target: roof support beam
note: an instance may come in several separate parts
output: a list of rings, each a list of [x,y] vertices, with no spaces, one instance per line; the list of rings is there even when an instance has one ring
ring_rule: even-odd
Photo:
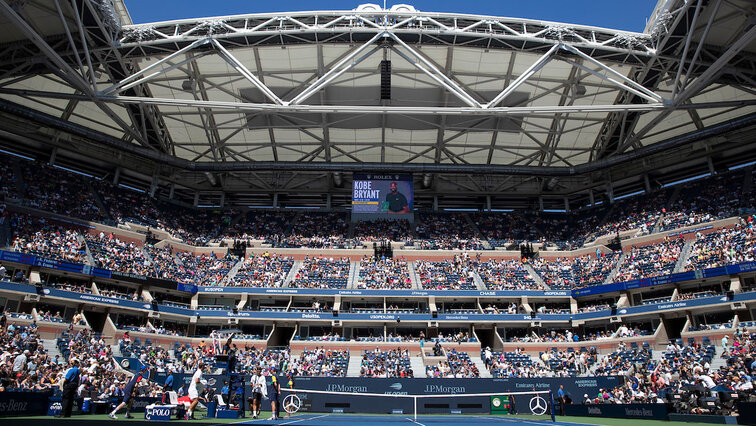
[[[662,102],[662,98],[658,95],[650,96],[644,91],[636,90],[636,89],[599,72],[567,58],[562,58],[563,61],[595,76],[611,83],[622,89],[634,94],[650,102]],[[609,69],[604,67],[602,68]]]
[[[82,4],[82,13],[84,13],[84,6],[89,12],[99,30],[86,31],[86,40],[90,46],[95,46],[91,53],[98,59],[99,66],[109,77],[110,81],[117,81],[117,78],[125,78],[134,67],[126,61],[120,51],[116,49],[116,35],[111,26],[105,24],[100,16],[99,7],[92,4],[92,0],[81,0]],[[141,107],[137,109],[132,107],[126,107],[133,126],[149,125],[149,129],[144,128],[144,134],[152,136],[148,139],[139,141],[142,145],[147,145],[154,149],[175,154],[173,141],[168,131],[157,107],[153,106],[146,108]],[[150,92],[147,87],[135,87],[132,92],[141,96],[150,96]],[[139,114],[147,114],[146,121],[137,116]],[[104,45],[109,47],[103,49],[98,47]],[[114,119],[117,123],[121,118]],[[96,89],[94,93],[99,93]]]
[[[322,40],[333,38],[336,34],[347,37],[351,34],[369,37],[373,34],[390,31],[400,34],[414,31],[448,44],[461,45],[472,42],[501,46],[520,46],[527,44],[542,49],[563,42],[554,39],[549,31],[555,24],[530,20],[481,16],[415,12],[408,13],[391,11],[365,12],[349,11],[345,12],[304,12],[262,16],[258,15],[225,17],[223,31],[213,33],[211,37],[242,45],[250,45],[261,39],[278,39],[282,41],[304,38]],[[118,46],[130,54],[143,54],[168,50],[178,42],[185,43],[205,36],[208,23],[207,19],[195,19],[153,24],[127,25]],[[645,33],[637,33],[571,25],[566,29],[575,35],[575,40],[563,41],[602,56],[624,56],[636,61],[645,61],[655,54],[652,35]],[[632,39],[634,43],[627,43],[626,39]]]
[[[168,66],[152,74],[146,76],[142,78],[127,84],[119,88],[113,93],[118,93],[130,89],[134,87],[148,82],[159,76],[168,72],[172,70],[180,67],[186,64],[191,63],[204,56],[211,52],[201,52],[197,55],[189,55],[184,59],[176,63],[171,64],[170,62],[166,62]]]
[[[126,89],[125,86],[136,80],[141,76],[159,67],[177,57],[192,50],[197,47],[208,44],[212,41],[208,38],[204,38],[196,41],[185,47],[171,54],[123,79],[123,80],[103,90],[99,95],[107,95],[119,92]],[[167,70],[160,70],[152,74],[148,75],[144,78],[139,80],[139,84],[164,73]],[[134,87],[137,84],[132,84],[127,87]],[[188,60],[180,62],[183,63],[189,62]]]
[[[89,73],[89,77],[94,91],[97,92],[98,90],[98,86],[97,79],[95,75],[95,68],[94,68],[91,60],[92,56],[90,52],[89,46],[86,39],[86,33],[80,17],[78,11],[78,6],[76,0],[72,0],[74,6],[73,15],[76,21],[79,33],[80,38],[84,51]],[[58,2],[57,0],[56,0],[56,7]]]
[[[687,101],[709,85],[714,79],[718,77],[724,68],[738,53],[752,42],[756,37],[756,26],[752,26],[750,30],[734,43],[730,47],[712,66],[707,68],[699,77],[687,86],[677,96],[672,102],[675,107],[679,108]],[[667,118],[674,109],[668,108],[647,124],[631,137],[627,138],[617,150],[619,154],[625,151],[628,147],[637,142],[642,138],[651,130]]]
[[[211,150],[214,161],[225,161],[225,157],[217,128],[217,124],[214,117],[211,109],[203,109],[204,114],[199,115],[203,125],[203,129],[206,135],[208,144]],[[208,94],[198,68],[196,62],[191,62],[190,67],[192,77],[197,83],[197,91],[193,94],[196,100],[200,98],[204,100],[208,100]],[[201,158],[198,156],[192,161],[196,161]]]
[[[708,86],[722,71],[728,63],[731,60],[752,42],[756,37],[756,24],[743,36],[730,46],[728,50],[720,56],[714,64],[706,69],[698,78],[684,88],[673,101],[675,105],[679,105],[697,94],[701,90]]]
[[[660,102],[663,100],[661,96],[648,89],[642,85],[636,82],[599,61],[577,49],[569,45],[562,45],[563,49],[578,56],[591,63],[603,69],[616,78],[624,82],[631,87],[636,89],[641,92],[642,92],[647,96],[641,96],[653,102]],[[616,84],[619,84],[612,79],[604,77],[606,79]],[[630,91],[630,88],[625,89]]]
[[[662,66],[662,56],[668,49],[672,42],[674,30],[682,21],[686,14],[687,6],[681,7],[676,10],[670,10],[673,0],[667,0],[665,4],[656,8],[656,14],[647,25],[648,32],[656,32],[654,56],[641,67],[633,71],[636,80],[652,87],[657,87],[666,72],[657,69]],[[621,144],[636,127],[640,114],[629,113],[625,110],[617,113],[610,114],[605,124],[594,142],[594,149],[591,155],[592,160],[606,157],[610,151],[616,150],[616,146]],[[620,92],[614,103],[618,104],[628,104],[636,100],[628,93]],[[668,17],[670,13],[674,18],[671,23],[666,24],[662,21],[662,17]]]
[[[498,136],[501,123],[501,117],[497,117],[491,139],[489,151],[487,158],[487,164],[492,164],[493,156]],[[506,74],[505,73],[505,78],[504,87],[508,86],[510,82],[517,56],[517,53],[512,53],[510,56]]]
[[[697,21],[701,8],[703,0],[698,0],[692,20],[688,27],[687,35],[675,78],[673,84],[672,94],[671,98],[674,99],[680,87],[679,87],[682,71],[686,63],[689,48],[692,40],[695,34],[695,29]],[[705,43],[705,38],[702,38],[699,46]],[[712,20],[714,17],[712,14]]]
[[[695,65],[705,44],[706,43],[700,42],[697,47],[692,59],[689,64],[685,75],[679,86],[681,87],[686,87]],[[711,13],[710,18],[700,39],[701,41],[705,41],[712,26],[716,19],[717,13],[722,2],[722,0],[718,0]],[[693,27],[690,32],[692,37],[695,29]],[[685,58],[684,56],[681,62],[681,69]]]
[[[396,48],[391,49],[402,57],[461,100],[466,104],[472,107],[482,108],[482,105],[456,83],[442,72],[420,53],[413,49],[393,33],[387,34],[412,55],[416,59],[413,59]]]
[[[658,111],[670,109],[672,107],[659,103],[649,104],[544,106],[522,107],[499,107],[491,109],[485,109],[462,107],[417,107],[313,105],[293,106],[266,104],[178,99],[131,96],[101,96],[99,100],[120,104],[148,104],[178,107],[205,108],[209,107],[230,113],[254,111],[272,113],[333,113],[366,114],[372,113],[414,115],[440,115],[517,116],[541,114],[545,116],[560,113],[601,113],[619,111]],[[0,93],[55,99],[70,99],[91,100],[86,95],[19,89],[0,88]],[[676,106],[677,109],[705,109],[750,106],[756,105],[756,99],[730,101],[689,103]]]
[[[84,77],[85,69],[81,60],[81,56],[75,43],[70,29],[68,25],[68,20],[64,17],[63,12],[61,8],[59,0],[55,0],[54,2],[57,12],[65,33],[67,39],[69,43],[74,54],[74,57],[81,73],[82,77]],[[90,82],[94,88],[96,83],[93,78]],[[90,74],[92,71],[92,67],[90,61],[89,66]],[[79,34],[83,37],[83,34]],[[76,15],[76,12],[73,14]],[[83,45],[86,46],[86,43]]]
[[[361,163],[359,159],[352,158],[356,162],[308,163],[252,161],[219,163],[215,162],[192,162],[170,155],[143,148],[117,138],[108,136],[85,127],[0,99],[0,112],[14,115],[60,131],[75,135],[147,160],[162,163],[169,167],[174,167],[194,172],[217,172],[277,170],[321,171],[371,171],[375,172],[388,171],[395,172],[478,174],[517,174],[553,176],[579,175],[604,170],[699,141],[716,137],[756,125],[756,114],[753,114],[670,139],[624,154],[586,164],[579,164],[572,167],[550,167],[473,164],[469,165],[381,163]],[[351,154],[343,153],[351,158]]]
[[[47,43],[44,40],[8,3],[4,1],[0,3],[0,11],[28,38],[42,51],[45,55],[70,81],[73,85],[84,93],[90,93],[92,92],[88,82],[78,73]]]
[[[110,96],[100,96],[101,100],[118,103],[141,103],[182,107],[192,107],[225,109],[237,111],[255,111],[297,113],[368,113],[432,115],[446,114],[453,115],[484,115],[488,116],[509,115],[548,114],[564,112],[587,113],[602,113],[616,111],[652,111],[664,109],[668,107],[661,103],[619,105],[589,105],[555,106],[511,107],[500,107],[487,109],[471,107],[413,107],[377,106],[319,105],[284,105],[249,103],[214,101],[198,101],[194,100],[112,95]],[[738,104],[748,104],[750,101],[743,101]]]
[[[212,43],[218,51],[221,57],[264,94],[269,99],[275,103],[280,105],[284,102],[252,73],[218,41],[213,39]]]
[[[334,66],[325,74],[306,88],[285,105],[298,105],[311,96],[316,92],[329,84],[345,72],[352,68],[374,53],[381,47],[376,47],[367,54],[354,61],[352,60],[372,46],[377,41],[382,38],[387,36],[387,32],[382,32],[377,34],[364,44],[353,51]]]
[[[552,56],[560,47],[560,45],[555,45],[543,55],[524,72],[508,86],[483,107],[489,109],[493,108],[511,94],[528,79],[549,62]]]
[[[322,145],[326,162],[331,162],[330,134],[329,127],[327,124],[328,118],[327,114],[321,114],[323,138]],[[318,75],[323,75],[325,72],[325,65],[323,47],[323,43],[317,43],[317,59]],[[325,91],[320,91],[320,104],[326,104],[326,100]]]
[[[437,130],[436,149],[434,160],[435,163],[440,163],[442,150],[444,149],[444,141],[446,129],[446,124],[447,116],[441,116],[439,122],[439,126]],[[453,47],[447,47],[446,52],[446,62],[445,67],[447,70],[451,70],[453,61]],[[449,91],[444,91],[442,97],[442,104],[444,105],[448,104]]]
[[[539,165],[551,165],[560,141],[564,131],[565,126],[568,120],[568,115],[557,114],[555,115],[547,135],[545,146],[549,151],[548,153],[544,152],[539,160]],[[581,79],[578,68],[573,67],[560,95],[559,105],[572,104],[576,98],[569,96],[574,87]]]
[[[122,128],[125,132],[133,137],[145,146],[149,145],[142,137],[142,136],[121,119],[110,107],[97,98],[95,93],[87,80],[74,70],[22,17],[17,14],[15,10],[6,2],[0,0],[0,12],[4,15],[41,51],[58,69],[56,70],[61,78],[86,95],[86,101],[92,101],[107,115]]]

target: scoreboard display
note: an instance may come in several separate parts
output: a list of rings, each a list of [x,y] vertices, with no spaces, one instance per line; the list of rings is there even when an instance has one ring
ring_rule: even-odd
[[[411,175],[387,174],[353,174],[352,214],[407,214],[413,212],[413,183]]]
[[[506,414],[510,414],[514,412],[511,400],[509,395],[498,395],[494,396],[491,396],[491,413]]]

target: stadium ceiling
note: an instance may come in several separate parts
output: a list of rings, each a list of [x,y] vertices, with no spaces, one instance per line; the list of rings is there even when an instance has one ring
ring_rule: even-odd
[[[422,12],[404,4],[385,9],[368,3],[353,10],[242,15],[133,25],[121,0],[0,0],[0,107],[5,139],[39,149],[73,152],[70,156],[106,169],[109,164],[153,178],[152,186],[170,182],[196,190],[297,192],[337,190],[344,182],[332,173],[384,170],[414,172],[423,178],[423,188],[435,193],[462,192],[493,195],[515,188],[530,194],[569,196],[626,177],[648,187],[648,174],[698,159],[711,165],[716,156],[752,160],[755,138],[732,137],[753,129],[756,118],[756,6],[750,0],[660,0],[642,33],[522,19]],[[328,177],[327,187],[307,185],[320,177]],[[391,65],[382,85],[381,65]]]

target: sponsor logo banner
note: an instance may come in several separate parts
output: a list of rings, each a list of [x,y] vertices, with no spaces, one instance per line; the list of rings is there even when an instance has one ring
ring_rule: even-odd
[[[34,416],[49,412],[50,407],[49,400],[51,394],[46,392],[17,392],[10,391],[6,392],[0,392],[0,416]]]
[[[171,413],[171,406],[150,406],[145,409],[145,419],[151,421],[170,421]]]
[[[586,296],[604,293],[641,288],[658,285],[687,281],[697,279],[748,272],[756,270],[756,262],[747,262],[739,264],[715,268],[685,272],[663,276],[602,285],[598,285],[585,288],[572,290],[572,297]]]
[[[569,416],[598,417],[625,418],[630,418],[663,420],[667,419],[668,412],[666,404],[588,404],[584,405],[580,404],[574,404],[570,405],[565,405],[565,414]]]
[[[43,258],[33,255],[9,251],[0,251],[0,261],[4,261],[24,264],[75,273],[94,276],[104,278],[109,278],[149,285],[164,288],[196,293],[196,286],[158,278],[119,272],[82,264]]]

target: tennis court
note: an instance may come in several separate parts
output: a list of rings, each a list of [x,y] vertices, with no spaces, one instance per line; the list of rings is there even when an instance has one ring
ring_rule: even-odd
[[[358,424],[365,426],[378,426],[385,425],[398,426],[404,424],[408,426],[422,425],[427,426],[442,425],[447,426],[452,424],[463,425],[493,425],[497,424],[515,426],[597,426],[703,426],[707,423],[700,423],[619,418],[584,417],[569,417],[557,416],[557,422],[552,422],[550,416],[512,415],[419,415],[416,423],[411,416],[403,415],[314,413],[300,413],[292,415],[290,419],[267,420],[272,413],[264,411],[259,420],[254,420],[249,417],[241,419],[217,419],[199,418],[195,420],[172,420],[168,422],[147,422],[142,415],[136,415],[134,419],[128,420],[122,417],[117,420],[111,420],[105,415],[88,415],[74,416],[68,419],[58,419],[46,416],[13,417],[12,422],[29,426],[49,426],[56,423],[66,426],[90,426],[128,424],[132,426],[169,426],[174,424],[201,426],[257,425],[328,426],[344,426]]]
[[[456,424],[504,424],[520,426],[551,426],[556,425],[563,426],[581,426],[586,425],[580,423],[552,422],[549,416],[539,420],[528,420],[503,416],[469,415],[461,415],[457,416],[421,415],[415,420],[412,416],[398,415],[363,415],[341,414],[303,414],[293,416],[289,419],[271,420],[255,420],[243,422],[243,424],[266,425],[327,426],[342,426],[350,424],[367,424],[374,426],[395,425],[404,423],[409,425],[430,426]]]

